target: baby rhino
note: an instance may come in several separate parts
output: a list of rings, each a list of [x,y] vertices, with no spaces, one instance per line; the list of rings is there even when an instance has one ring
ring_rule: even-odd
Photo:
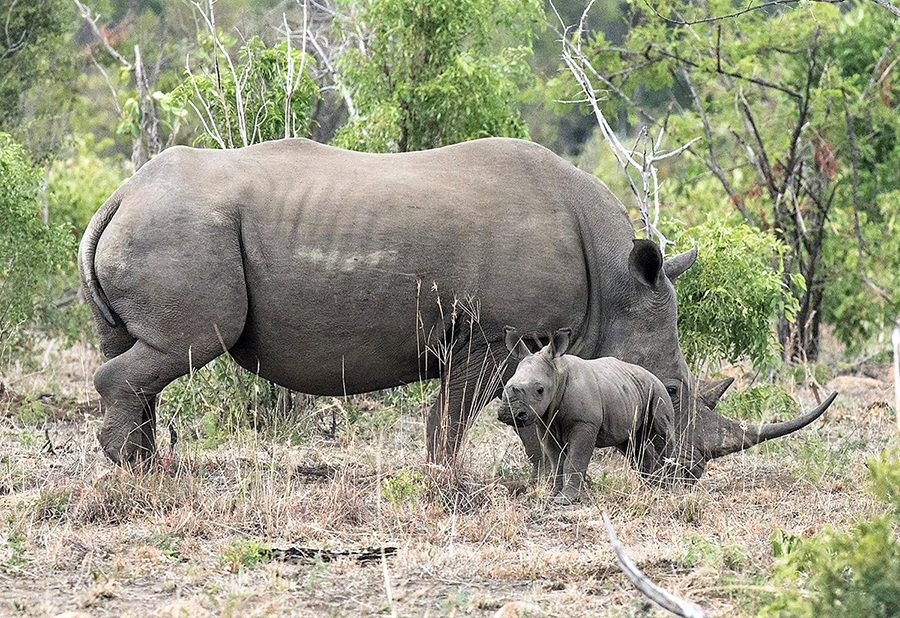
[[[673,406],[664,386],[654,375],[642,368],[610,357],[586,360],[565,353],[569,344],[569,329],[555,332],[549,344],[533,355],[511,327],[506,330],[506,344],[512,355],[520,361],[514,374],[505,385],[498,420],[518,428],[540,422],[542,430],[545,466],[552,476],[554,493],[560,501],[571,502],[577,499],[595,447],[615,447],[626,456],[641,474],[662,482],[672,478],[676,461],[684,461],[685,453],[677,454],[679,446],[675,431]]]

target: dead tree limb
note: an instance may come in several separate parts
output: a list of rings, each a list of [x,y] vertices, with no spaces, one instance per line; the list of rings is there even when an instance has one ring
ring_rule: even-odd
[[[900,18],[900,9],[892,4],[887,0],[871,0],[875,3],[891,12],[895,17]]]
[[[614,90],[627,102],[634,103],[607,78],[603,76],[591,65],[582,48],[586,16],[596,0],[591,0],[586,7],[576,30],[570,34],[572,28],[566,25],[552,1],[550,5],[559,20],[561,27],[562,58],[581,90],[584,102],[590,105],[602,134],[622,169],[630,188],[636,199],[647,237],[654,237],[664,253],[666,245],[671,244],[657,227],[660,215],[659,186],[656,163],[684,152],[701,138],[697,137],[685,144],[668,152],[658,152],[665,129],[663,124],[656,139],[652,137],[646,127],[642,127],[631,148],[625,147],[608,122],[600,107],[598,93],[603,92],[594,87],[594,81]],[[658,120],[648,117],[654,125],[659,125]]]
[[[602,514],[610,540],[616,555],[618,564],[622,571],[637,590],[656,604],[671,613],[684,618],[705,618],[705,612],[700,606],[680,598],[668,592],[655,584],[643,574],[633,561],[627,555],[623,547],[617,539],[607,512],[604,510]]]
[[[676,20],[662,15],[648,0],[643,0],[647,7],[659,18],[671,25],[686,26],[720,21],[736,17],[754,11],[782,5],[792,4],[796,4],[798,0],[771,0],[755,5],[751,3],[744,8],[730,13],[716,16],[712,16],[690,21],[681,19]],[[845,0],[814,0],[812,1],[828,4],[841,4]],[[880,4],[887,0],[872,0]]]

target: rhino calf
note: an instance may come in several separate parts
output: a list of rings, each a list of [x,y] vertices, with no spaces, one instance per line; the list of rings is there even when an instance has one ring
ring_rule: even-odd
[[[553,492],[561,501],[570,502],[577,499],[595,447],[617,447],[643,475],[661,481],[683,478],[694,480],[702,473],[702,460],[694,461],[676,433],[673,405],[662,382],[646,369],[609,357],[587,360],[565,353],[569,344],[569,329],[557,331],[548,345],[533,355],[512,329],[507,329],[506,344],[513,357],[520,360],[515,373],[505,385],[498,419],[517,428],[540,422],[543,426],[545,456],[553,481]]]

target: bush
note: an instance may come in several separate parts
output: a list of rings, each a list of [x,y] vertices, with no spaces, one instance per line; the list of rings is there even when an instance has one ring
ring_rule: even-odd
[[[697,263],[677,280],[676,285],[679,301],[678,327],[681,347],[689,364],[694,368],[723,361],[735,362],[745,356],[757,367],[770,366],[779,363],[781,349],[773,325],[778,315],[794,316],[799,304],[784,285],[784,266],[785,246],[772,236],[744,225],[728,226],[720,222],[711,222],[687,230],[678,234],[675,239],[681,250],[697,245],[699,252]],[[804,285],[802,276],[792,275],[793,286]]]
[[[896,532],[900,517],[900,453],[896,451],[886,452],[868,462],[875,493],[894,507],[891,514],[861,522],[847,532],[827,528],[812,538],[802,539],[779,530],[773,536],[773,549],[780,560],[775,570],[781,589],[774,602],[762,611],[763,616],[870,618],[900,616],[900,542]]]
[[[23,148],[5,134],[0,134],[0,354],[5,354],[18,339],[23,327],[29,324],[49,301],[50,291],[49,280],[62,264],[74,255],[74,240],[61,225],[45,226],[40,217],[38,199],[41,183],[40,173],[32,167]]]
[[[235,74],[228,70],[215,71],[210,66],[190,75],[171,93],[153,93],[158,105],[168,119],[165,123],[176,133],[189,103],[195,102],[195,110],[206,110],[199,116],[203,127],[195,141],[200,146],[212,148],[233,148],[286,137],[306,137],[311,133],[313,107],[320,93],[309,72],[314,59],[284,42],[269,47],[257,37],[253,37],[239,48],[237,60],[233,61]],[[235,40],[219,31],[216,36],[221,48],[210,34],[200,36],[201,47],[206,57],[201,56],[201,64],[218,62],[231,67],[232,61],[226,58],[221,50],[232,46]],[[120,125],[119,131],[130,131],[133,135],[139,132],[139,109],[135,100],[130,106],[130,119]],[[293,86],[288,94],[286,87],[291,63],[294,68]]]
[[[774,384],[756,387],[737,392],[733,392],[727,397],[721,400],[715,409],[728,418],[752,420],[762,420],[773,415],[781,419],[790,418],[796,415],[799,410],[799,403],[782,387]]]
[[[528,137],[528,130],[514,103],[522,91],[536,82],[526,59],[531,53],[532,31],[543,19],[542,3],[531,0],[429,0],[421,1],[375,0],[362,4],[357,14],[341,17],[339,25],[351,38],[360,32],[360,45],[350,45],[338,61],[342,81],[351,93],[359,114],[338,130],[333,142],[338,147],[374,152],[387,152],[423,150],[487,136]],[[512,40],[521,44],[515,47],[506,46]]]
[[[127,171],[120,165],[115,165],[95,154],[105,146],[95,143],[94,136],[89,134],[75,139],[74,147],[70,156],[53,162],[50,172],[47,189],[49,205],[49,222],[70,227],[75,237],[80,238],[94,213],[127,177]]]

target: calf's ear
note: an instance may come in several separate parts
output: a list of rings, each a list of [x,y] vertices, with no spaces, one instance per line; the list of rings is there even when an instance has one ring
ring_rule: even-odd
[[[505,337],[505,344],[512,357],[520,360],[532,353],[530,351],[514,328],[510,326],[506,326],[504,329]]]
[[[641,283],[649,287],[656,287],[663,268],[663,260],[661,252],[657,244],[651,240],[643,239],[634,239],[632,251],[629,256],[628,268],[631,274]]]
[[[550,344],[551,352],[553,357],[559,357],[566,353],[570,345],[571,329],[569,328],[562,328],[553,333]]]

